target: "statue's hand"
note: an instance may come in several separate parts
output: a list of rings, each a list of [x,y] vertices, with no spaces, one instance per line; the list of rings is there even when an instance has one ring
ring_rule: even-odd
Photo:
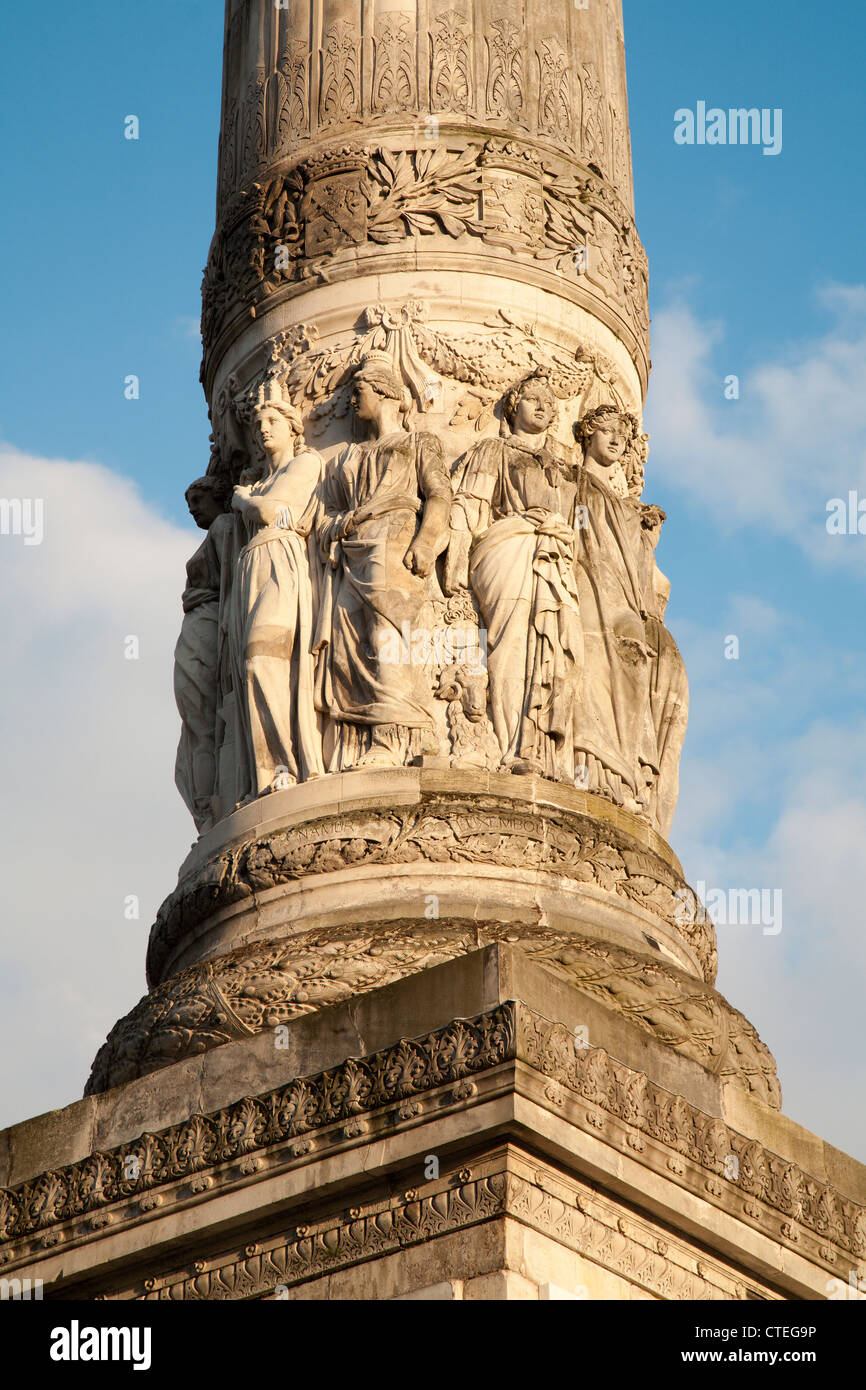
[[[535,522],[535,527],[537,535],[548,536],[567,545],[573,544],[574,536],[573,530],[561,516],[554,514],[542,514],[537,520],[530,511],[527,517]]]
[[[403,561],[406,567],[422,578],[427,577],[431,571],[435,562],[435,554],[431,547],[415,543],[407,551]]]

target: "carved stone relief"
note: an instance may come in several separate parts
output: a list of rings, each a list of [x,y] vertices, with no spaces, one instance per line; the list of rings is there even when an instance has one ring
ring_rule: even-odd
[[[273,87],[275,94],[275,108],[270,128],[274,133],[274,149],[277,154],[290,150],[293,141],[307,137],[310,133],[309,118],[309,83],[310,55],[308,42],[287,37],[280,59]]]
[[[300,407],[312,434],[351,415],[356,439],[320,470],[306,531],[313,549],[292,564],[308,594],[300,649],[283,661],[283,678],[247,698],[249,661],[235,650],[244,626],[234,615],[245,561],[231,561],[221,583],[218,625],[230,654],[231,709],[218,705],[220,775],[209,820],[219,820],[251,796],[310,777],[368,765],[399,766],[429,755],[494,766],[493,729],[503,770],[577,783],[668,829],[675,804],[677,769],[687,710],[687,686],[676,646],[665,631],[654,550],[663,516],[656,508],[649,527],[640,501],[646,444],[633,415],[618,405],[611,372],[598,355],[579,349],[573,358],[538,343],[530,326],[501,314],[503,328],[481,335],[430,330],[422,303],[368,309],[351,346],[316,352],[315,331],[302,325],[271,340],[260,375],[226,407],[248,431],[267,405],[276,421]],[[365,172],[350,149],[310,162],[301,206],[308,252],[359,237],[362,218],[369,237],[387,238],[395,221],[422,228],[426,216],[446,226],[475,209],[475,169],[440,153],[381,154]],[[537,210],[542,193],[537,169],[497,143],[483,169],[485,207],[511,196]],[[246,485],[230,461],[215,460],[215,475],[242,519],[236,549],[246,557],[257,544],[243,486],[265,487],[267,449],[259,438]],[[269,780],[249,723],[260,704],[265,722],[285,735],[264,740],[273,764]],[[440,192],[435,213],[417,212],[409,193],[425,181]],[[462,623],[484,660],[453,656],[455,630]],[[581,417],[579,405],[594,384],[604,404]],[[428,637],[425,654],[408,649],[407,628]],[[314,689],[314,714],[299,714],[301,690]],[[284,528],[296,532],[301,510],[292,505]],[[303,452],[302,420],[295,418],[296,450]],[[234,779],[224,743],[234,748]],[[280,628],[272,621],[274,653]]]
[[[415,28],[409,14],[393,11],[380,14],[376,19],[373,38],[374,56],[372,83],[372,108],[374,112],[391,113],[415,110],[417,105],[415,70]]]
[[[536,1162],[533,1167],[516,1151],[455,1172],[418,1190],[386,1199],[365,1200],[347,1216],[338,1211],[297,1224],[291,1237],[268,1241],[198,1261],[193,1271],[180,1268],[126,1288],[117,1296],[161,1300],[222,1300],[279,1297],[313,1279],[348,1268],[373,1255],[384,1255],[506,1215],[628,1280],[637,1289],[665,1299],[695,1300],[760,1298],[772,1296],[761,1285],[641,1217],[624,1220],[619,1207],[585,1187],[562,1179],[561,1175]]]
[[[449,238],[478,237],[490,246],[505,246],[534,260],[553,263],[567,282],[597,294],[600,302],[618,306],[620,315],[643,343],[648,331],[646,258],[630,215],[604,182],[591,175],[576,176],[546,163],[519,142],[491,140],[481,149],[451,149],[441,144],[405,150],[337,146],[283,174],[276,174],[238,194],[226,207],[211,249],[203,283],[203,335],[207,349],[234,311],[253,311],[280,287],[305,279],[314,281],[323,275],[323,260],[363,246],[396,246],[408,239],[438,235]]]
[[[148,994],[113,1031],[96,1060],[87,1090],[94,1094],[202,1050],[254,1034],[444,962],[496,940],[516,944],[532,959],[675,1051],[731,1081],[776,1109],[782,1101],[773,1058],[749,1022],[714,991],[666,964],[637,957],[629,951],[567,932],[516,924],[443,920],[435,923],[407,921],[380,923],[364,928],[311,929],[284,943],[240,948],[211,963],[189,968]],[[323,871],[334,872],[350,863],[363,864],[362,840],[357,839],[320,857]],[[259,883],[280,881],[280,864],[262,853],[259,871],[249,870]],[[639,885],[631,885],[637,902],[641,902]]]
[[[411,1122],[429,1095],[437,1105],[463,1103],[490,1070],[517,1058],[549,1082],[544,1097],[580,1129],[585,1127],[661,1174],[673,1173],[677,1184],[828,1268],[866,1255],[866,1211],[826,1183],[594,1047],[575,1049],[573,1032],[561,1023],[551,1023],[520,1003],[506,1003],[492,1011],[311,1076],[301,1077],[262,1095],[245,1097],[221,1110],[187,1120],[0,1192],[0,1261],[13,1264],[44,1248],[96,1239],[107,1223],[119,1230],[156,1206],[180,1202],[217,1184],[226,1189],[260,1171],[279,1171],[279,1164],[303,1162],[314,1146],[353,1139],[368,1143],[375,1126]],[[573,1192],[567,1205],[577,1215],[568,1218],[557,1198],[575,1185],[572,1178],[535,1176],[533,1193],[520,1188],[531,1176],[518,1170],[506,1182],[479,1174],[480,1188],[476,1195],[464,1191],[474,1174],[464,1168],[459,1175],[462,1212],[482,1217],[503,1210],[503,1198],[545,1230],[544,1211],[558,1223],[563,1239],[613,1269],[624,1255],[644,1271],[650,1250],[664,1257],[673,1242],[683,1278],[688,1268],[679,1237],[667,1235],[661,1246],[642,1216],[624,1216],[608,1198],[593,1191]],[[344,1237],[327,1220],[321,1229],[304,1226],[295,1235],[301,1241],[314,1234],[306,1248],[335,1256]],[[235,1287],[254,1292],[249,1279],[236,1284],[232,1275],[221,1295],[212,1279],[173,1296],[231,1296]],[[392,1227],[373,1212],[371,1225],[356,1226],[350,1247],[356,1255],[374,1252],[357,1235],[368,1229],[379,1238]],[[412,1193],[404,1201],[429,1200],[443,1230],[448,1228],[446,1193],[434,1196]],[[649,1286],[664,1292],[665,1261],[652,1274]],[[267,1273],[274,1286],[288,1267],[279,1257]],[[736,1180],[727,1179],[724,1162],[733,1154],[740,1164]],[[152,1281],[141,1293],[154,1293],[173,1284],[172,1277]],[[307,1258],[291,1268],[297,1276],[318,1272]],[[710,1258],[690,1272],[705,1280]],[[418,1239],[431,1233],[424,1222],[415,1225]],[[588,1248],[578,1237],[594,1232]],[[357,1224],[362,1211],[349,1214]]]
[[[439,112],[454,111],[462,113],[471,109],[474,80],[472,60],[472,28],[468,15],[460,10],[453,8],[441,13],[434,22],[429,35],[430,51],[430,97],[432,110]]]
[[[582,154],[588,163],[606,173],[607,148],[606,117],[603,93],[593,62],[583,62],[580,72],[582,101],[581,132],[580,146]]]
[[[360,37],[357,27],[346,20],[340,20],[328,28],[324,35],[320,55],[320,88],[318,118],[320,128],[339,125],[357,118],[360,112],[360,80],[359,59]]]
[[[541,41],[536,54],[539,68],[538,133],[549,136],[559,143],[568,144],[571,138],[571,80],[568,56],[560,41],[552,36]]]
[[[523,34],[516,24],[505,18],[492,20],[489,33],[485,39],[488,55],[488,63],[486,87],[486,109],[489,116],[506,119],[513,124],[525,125],[525,86],[523,48]]]
[[[297,155],[299,147],[321,134],[343,135],[360,121],[405,115],[429,123],[430,114],[492,119],[582,156],[615,182],[628,205],[632,205],[624,74],[618,61],[599,75],[594,41],[580,42],[574,59],[568,50],[569,5],[563,3],[563,24],[533,38],[533,26],[521,9],[484,15],[480,49],[475,39],[481,17],[474,6],[449,4],[433,6],[425,13],[395,8],[326,20],[319,47],[310,48],[311,16],[280,11],[265,26],[265,37],[243,79],[229,83],[221,131],[220,204],[237,194],[245,178],[257,177],[269,161]],[[233,67],[250,58],[235,15],[227,43]],[[419,75],[419,60],[427,70]]]
[[[251,77],[245,95],[241,119],[243,130],[243,141],[241,163],[242,174],[247,179],[253,178],[266,161],[268,153],[268,125],[266,107],[267,75],[265,67],[261,65]]]

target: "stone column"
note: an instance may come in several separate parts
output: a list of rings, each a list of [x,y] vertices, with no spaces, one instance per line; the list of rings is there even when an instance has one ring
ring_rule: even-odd
[[[372,333],[398,335],[417,405],[432,427],[475,418],[520,372],[541,365],[553,374],[562,403],[562,438],[570,438],[568,416],[612,397],[630,411],[640,411],[648,376],[647,260],[635,229],[620,0],[596,0],[584,10],[570,0],[545,0],[529,7],[512,0],[384,0],[294,0],[285,10],[263,0],[231,0],[227,5],[217,223],[203,288],[204,386],[216,418],[222,416],[235,383],[246,384],[264,370],[273,343],[293,359],[291,391],[314,416],[312,437],[327,456],[342,440],[330,400],[337,366]]]
[[[244,700],[268,701],[280,684],[279,661],[248,695],[242,651],[226,659],[238,632],[239,534],[234,511],[209,524],[211,663],[221,663],[213,816],[199,815],[201,833],[151,931],[147,975],[152,991],[116,1028],[93,1068],[92,1091],[158,1068],[180,1056],[270,1028],[494,942],[508,942],[698,1060],[709,1052],[777,1104],[774,1064],[748,1024],[714,990],[714,931],[665,839],[685,718],[685,677],[662,618],[666,595],[645,531],[657,538],[660,512],[641,503],[645,441],[638,425],[648,374],[647,262],[634,225],[621,0],[227,0],[216,228],[203,284],[203,377],[215,433],[208,476],[215,496],[227,495],[260,461],[258,412],[276,403],[321,461],[323,498],[310,538],[312,629],[292,610],[282,706],[272,724],[291,740],[304,663],[329,657],[329,609],[323,595],[366,523],[328,510],[328,491],[364,418],[352,401],[360,367],[379,401],[388,470],[410,449],[426,482],[409,509],[409,529],[382,583],[442,636],[462,621],[488,632],[511,602],[509,586],[522,565],[533,611],[519,642],[499,649],[498,675],[428,655],[417,682],[381,700],[411,698],[436,726],[390,726],[373,740],[363,723],[368,669],[349,714],[335,715],[337,699],[308,706],[324,742],[265,796],[261,766],[237,808]],[[438,507],[437,566],[409,577],[413,506],[419,518]],[[490,580],[471,568],[481,539],[500,533],[530,539]],[[593,444],[594,411],[607,408],[629,447],[612,468]],[[539,390],[547,428],[535,436],[515,415],[528,378]],[[304,541],[294,536],[284,584],[296,586]],[[667,787],[664,807],[639,785],[643,776]],[[259,744],[268,733],[268,711],[257,708]],[[204,583],[191,572],[189,606]],[[358,662],[374,660],[357,635]]]
[[[634,229],[620,1],[494,0],[228,0],[217,226],[203,286],[204,384],[214,425],[210,463],[187,497],[206,538],[188,564],[175,684],[183,727],[176,778],[200,833],[149,935],[147,996],[114,1028],[96,1059],[84,1100],[0,1136],[0,1261],[6,1273],[44,1276],[47,1297],[129,1299],[736,1299],[750,1302],[849,1296],[866,1256],[866,1169],[782,1116],[774,1059],[749,1022],[715,990],[716,936],[667,842],[687,709],[685,669],[663,619],[669,586],[654,561],[663,512],[642,502],[646,445],[639,419],[648,373],[646,262]],[[469,654],[455,639],[462,630],[479,639]]]

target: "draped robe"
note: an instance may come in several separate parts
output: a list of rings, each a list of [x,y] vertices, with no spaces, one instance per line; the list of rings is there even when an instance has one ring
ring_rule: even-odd
[[[469,531],[474,538],[469,564],[469,579],[480,609],[486,633],[490,712],[505,767],[523,759],[548,778],[570,778],[573,774],[573,724],[583,668],[583,643],[574,570],[574,485],[568,471],[548,448],[504,438],[486,439],[470,450],[457,470],[452,528]]]
[[[274,524],[253,524],[253,533],[238,557],[231,596],[230,639],[233,682],[244,740],[247,798],[272,789],[280,769],[287,783],[299,782],[323,773],[321,735],[314,705],[314,662],[312,652],[314,608],[315,556],[309,553],[308,544],[317,506],[316,489],[321,479],[322,459],[306,451],[254,484],[250,497],[267,497],[282,505]]]
[[[182,600],[184,616],[174,655],[174,692],[182,724],[175,765],[175,782],[199,829],[213,818],[216,776],[220,641],[219,627],[221,590],[225,571],[230,559],[232,518],[224,513],[215,519],[198,549],[187,564],[187,581]]]
[[[348,446],[325,481],[324,504],[315,527],[326,572],[314,646],[319,655],[316,690],[317,708],[340,726],[362,726],[376,738],[381,730],[422,731],[432,737],[435,719],[428,674],[418,665],[388,657],[402,645],[405,630],[421,622],[429,586],[405,566],[404,559],[416,533],[425,500],[436,496],[450,500],[450,482],[438,439],[433,434],[399,431],[375,440]],[[351,765],[361,745],[347,742],[355,751],[345,756]],[[356,521],[351,535],[344,534],[349,517]],[[337,763],[344,754],[337,748]]]
[[[577,503],[581,507],[576,572],[585,643],[586,659],[582,696],[575,724],[576,763],[590,767],[589,789],[601,791],[619,802],[643,801],[648,783],[657,774],[659,758],[649,701],[649,650],[644,623],[647,613],[645,552],[639,503],[629,497],[620,497],[587,467],[577,468]]]

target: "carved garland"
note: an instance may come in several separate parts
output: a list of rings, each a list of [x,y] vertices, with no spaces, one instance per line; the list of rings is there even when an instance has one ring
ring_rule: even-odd
[[[214,913],[254,894],[307,876],[349,868],[417,862],[488,864],[542,871],[605,890],[647,909],[676,929],[695,952],[708,983],[715,978],[717,952],[712,922],[697,899],[694,912],[683,911],[683,894],[691,892],[658,856],[638,848],[623,834],[588,817],[551,812],[539,807],[532,815],[515,813],[510,804],[497,806],[491,798],[481,814],[473,804],[440,800],[406,812],[358,812],[319,818],[296,829],[253,841],[215,857],[192,881],[182,882],[163,904],[152,931],[148,959],[148,978],[158,981],[179,932],[186,933]]]
[[[692,1059],[711,1073],[733,1082],[775,1109],[782,1103],[774,1059],[750,1023],[719,994],[660,961],[641,958],[624,949],[570,932],[527,925],[450,920],[429,922],[411,919],[378,924],[307,930],[280,942],[242,946],[212,961],[190,967],[156,988],[115,1025],[95,1061],[86,1092],[94,1095],[202,1051],[265,1031],[321,1008],[345,1001],[496,942],[515,943],[533,960],[680,1055]]]
[[[456,334],[428,325],[429,305],[423,300],[411,300],[398,304],[374,304],[363,310],[352,342],[326,350],[316,348],[316,326],[302,323],[269,338],[264,346],[265,362],[243,391],[235,378],[230,378],[218,397],[213,414],[216,427],[224,433],[234,419],[244,420],[247,405],[264,386],[275,387],[302,410],[313,439],[332,421],[347,416],[353,371],[369,352],[384,351],[397,360],[415,401],[418,424],[423,429],[427,411],[443,412],[449,428],[480,432],[492,424],[496,404],[510,387],[535,371],[541,373],[558,400],[571,402],[576,414],[590,403],[613,401],[625,410],[630,408],[618,389],[616,368],[601,352],[581,347],[572,355],[541,340],[535,324],[503,308],[484,326],[487,331]],[[460,393],[454,401],[447,393],[452,386]]]
[[[281,286],[309,277],[326,278],[324,259],[362,246],[395,244],[409,237],[439,233],[455,238],[469,234],[537,260],[552,260],[569,279],[594,287],[632,323],[636,337],[646,345],[648,264],[631,215],[608,184],[590,171],[570,172],[545,163],[516,141],[492,140],[481,149],[337,147],[237,192],[227,205],[212,244],[202,286],[202,329],[205,345],[212,343],[230,315],[244,308],[255,316],[258,306]],[[576,256],[580,248],[590,248],[582,260]]]

